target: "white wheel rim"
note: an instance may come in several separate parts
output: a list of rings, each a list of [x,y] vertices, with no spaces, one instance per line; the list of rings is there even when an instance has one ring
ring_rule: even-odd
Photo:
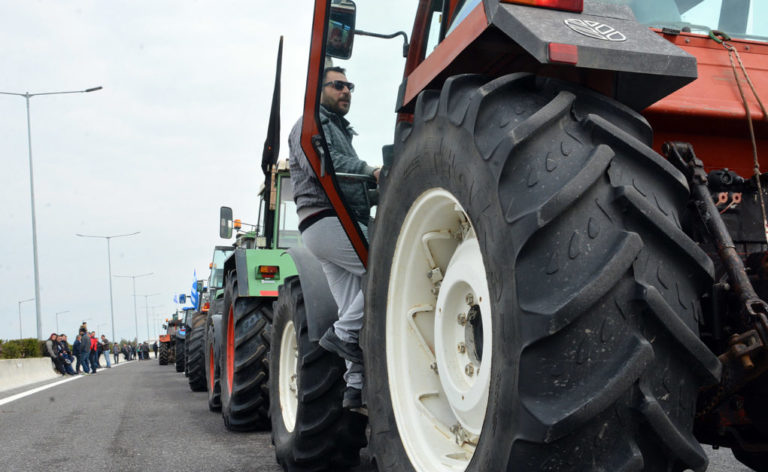
[[[295,425],[298,405],[297,384],[298,345],[294,325],[292,321],[288,321],[283,330],[280,347],[280,358],[278,379],[279,397],[282,414],[283,422],[288,432],[293,432]]]
[[[491,377],[492,348],[491,341],[491,306],[485,268],[474,228],[466,213],[455,197],[445,189],[435,188],[426,191],[414,201],[406,216],[398,238],[392,262],[386,313],[386,354],[389,383],[394,413],[404,448],[415,469],[420,472],[465,471],[476,449],[485,416]]]

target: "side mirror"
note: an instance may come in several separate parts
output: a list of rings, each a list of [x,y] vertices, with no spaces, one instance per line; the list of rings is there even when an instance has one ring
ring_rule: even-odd
[[[196,290],[198,293],[202,293],[203,291],[204,285],[204,281],[200,280],[199,279],[196,283]]]
[[[180,294],[178,298],[180,304],[185,304],[186,302],[186,294]]]
[[[220,228],[219,233],[221,238],[227,239],[231,239],[232,235],[233,223],[233,213],[231,207],[220,207]]]
[[[350,59],[352,52],[355,29],[356,6],[353,0],[332,0],[326,43],[326,55],[340,59]]]

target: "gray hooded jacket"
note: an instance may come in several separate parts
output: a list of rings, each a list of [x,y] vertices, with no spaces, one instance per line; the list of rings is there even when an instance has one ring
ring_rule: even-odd
[[[299,220],[303,220],[307,216],[332,207],[301,148],[300,140],[302,121],[300,118],[290,132],[289,139],[291,177]],[[359,158],[352,146],[352,138],[356,134],[346,119],[320,105],[320,121],[329,149],[334,169],[338,173],[373,175],[375,169]],[[364,186],[358,181],[339,181],[340,189],[356,220],[367,226],[370,212]]]

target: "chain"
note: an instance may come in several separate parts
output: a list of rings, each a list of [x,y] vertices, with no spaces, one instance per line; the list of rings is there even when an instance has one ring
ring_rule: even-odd
[[[760,176],[761,174],[759,164],[756,139],[751,111],[742,84],[734,58],[738,63],[742,73],[754,96],[763,114],[763,118],[768,121],[768,113],[761,99],[760,98],[737,50],[732,44],[728,42],[731,38],[725,33],[714,30],[710,32],[710,37],[724,47],[728,52],[730,62],[734,76],[742,101],[746,114],[751,141],[753,153],[754,174],[758,189],[760,200],[762,217],[764,226],[764,235],[768,244],[768,220]]]

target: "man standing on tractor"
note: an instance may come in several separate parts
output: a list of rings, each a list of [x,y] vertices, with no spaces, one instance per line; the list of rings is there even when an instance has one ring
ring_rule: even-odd
[[[321,263],[338,309],[338,319],[319,341],[321,347],[345,359],[347,370],[344,377],[347,385],[344,395],[343,406],[350,409],[362,406],[363,367],[362,354],[358,341],[363,319],[363,297],[361,282],[365,269],[348,239],[332,207],[300,146],[301,124],[300,119],[291,131],[289,138],[291,178],[303,242]],[[328,146],[334,170],[343,173],[370,175],[378,180],[379,170],[359,159],[352,145],[352,138],[355,132],[344,117],[349,111],[354,84],[347,81],[345,70],[339,67],[325,68],[320,103],[320,119]],[[358,223],[366,234],[370,210],[364,187],[360,182],[342,182],[340,186],[344,197]]]

